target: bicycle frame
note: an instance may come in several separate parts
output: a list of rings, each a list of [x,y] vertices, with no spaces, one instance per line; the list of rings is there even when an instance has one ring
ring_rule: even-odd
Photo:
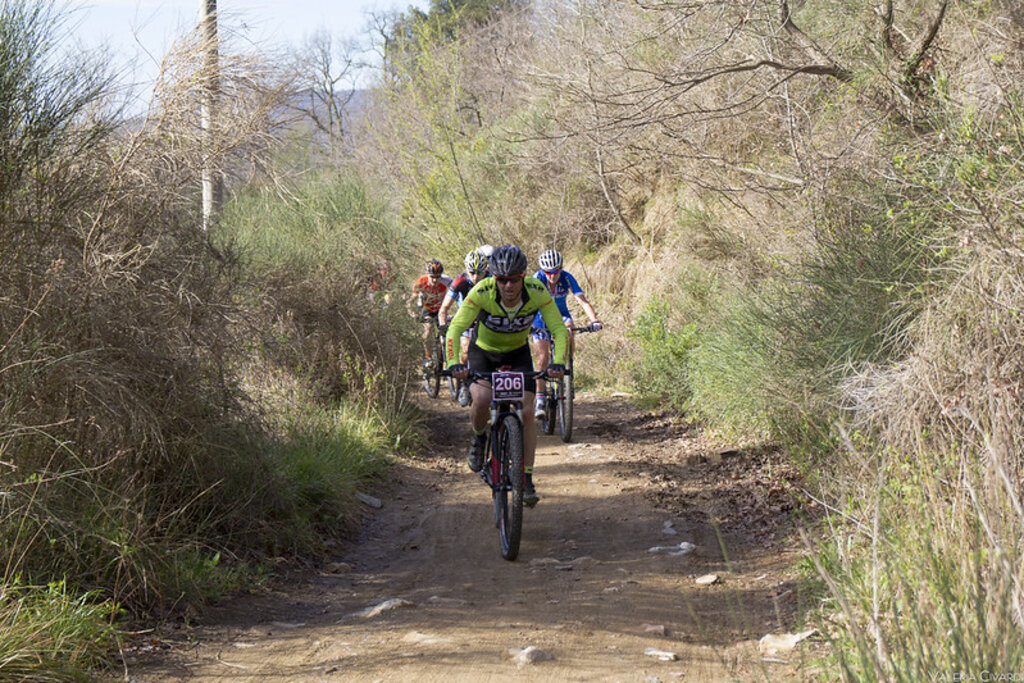
[[[424,390],[430,398],[436,398],[439,392],[441,379],[444,368],[445,336],[440,330],[435,317],[431,322],[433,338],[432,362],[429,367],[423,367],[423,382]],[[454,382],[449,377],[449,389],[454,399],[455,393]]]
[[[498,529],[503,559],[514,561],[518,555],[522,529],[523,493],[525,470],[523,439],[522,400],[496,399],[492,398],[490,409],[490,426],[484,460],[480,475],[485,484],[491,488],[494,506],[495,524]],[[492,373],[481,373],[470,371],[469,382],[480,380],[491,381]],[[524,377],[546,377],[546,372],[521,372]],[[445,370],[443,374],[450,376],[450,372]]]
[[[495,500],[504,493],[513,492],[513,474],[521,475],[525,472],[514,473],[510,470],[514,465],[509,458],[502,457],[500,446],[503,438],[502,430],[508,430],[507,420],[515,420],[521,433],[522,423],[522,406],[521,402],[491,401],[491,426],[485,455],[484,466],[480,472],[481,479],[492,489]],[[506,522],[496,503],[495,512],[495,522],[500,531]],[[519,458],[521,467],[524,459]]]
[[[555,380],[549,380],[545,391],[544,408],[544,415],[541,426],[545,434],[553,434],[556,420],[558,424],[562,441],[567,443],[571,441],[573,425],[573,414],[574,390],[572,377],[573,371],[574,344],[571,344],[568,351],[565,373],[562,378]],[[573,334],[571,338],[574,342],[576,333],[594,332],[588,325],[587,327],[571,327]]]

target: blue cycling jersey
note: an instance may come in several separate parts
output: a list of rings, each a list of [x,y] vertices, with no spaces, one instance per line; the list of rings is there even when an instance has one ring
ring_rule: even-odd
[[[543,271],[539,270],[534,276],[546,286],[563,317],[571,317],[567,301],[568,295],[571,291],[574,295],[582,295],[583,291],[574,277],[567,270],[562,270],[561,274],[557,281],[552,285]],[[544,322],[538,314],[534,321],[533,326],[540,329],[545,327]]]

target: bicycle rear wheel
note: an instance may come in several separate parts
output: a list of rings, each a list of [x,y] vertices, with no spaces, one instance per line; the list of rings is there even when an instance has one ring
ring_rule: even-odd
[[[522,428],[517,418],[510,416],[502,419],[496,431],[495,457],[499,458],[501,474],[498,484],[494,491],[495,514],[498,526],[502,557],[512,562],[518,556],[522,530],[524,471]]]
[[[574,375],[571,373],[565,375],[562,379],[562,394],[558,403],[558,418],[561,437],[563,441],[567,443],[571,441],[573,425],[573,411],[574,389],[573,379]],[[567,359],[567,369],[572,370],[573,361],[571,351]]]
[[[441,372],[444,366],[443,343],[440,336],[436,336],[435,341],[432,361],[429,366],[425,365],[423,375],[423,382],[424,390],[430,398],[436,398],[439,392],[441,380]]]

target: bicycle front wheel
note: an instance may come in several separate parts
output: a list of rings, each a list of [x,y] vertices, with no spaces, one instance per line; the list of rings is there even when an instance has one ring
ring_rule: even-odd
[[[494,491],[494,503],[502,556],[505,560],[514,561],[518,555],[521,539],[523,510],[524,462],[522,427],[517,418],[509,416],[501,421],[497,430],[495,454],[500,463],[500,480]]]
[[[573,412],[574,390],[573,378],[575,374],[566,374],[562,379],[562,394],[558,403],[558,419],[562,441],[567,443],[571,441],[573,426]],[[568,359],[567,368],[572,370],[572,356],[570,352]]]
[[[549,385],[544,398],[544,416],[542,420],[542,424],[543,432],[547,435],[553,435],[557,418],[557,406],[560,394],[559,385],[557,380],[549,380]]]
[[[440,360],[435,358],[432,363],[424,368],[423,382],[424,390],[430,398],[436,398],[439,392],[441,376],[440,372],[441,370]]]

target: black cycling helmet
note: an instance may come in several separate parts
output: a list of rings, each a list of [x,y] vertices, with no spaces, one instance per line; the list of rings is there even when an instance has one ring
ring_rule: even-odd
[[[440,261],[436,259],[432,259],[427,261],[425,267],[425,272],[429,275],[442,275],[444,268]]]
[[[518,247],[511,245],[506,245],[496,249],[490,258],[490,270],[492,275],[497,276],[507,276],[525,273],[528,263],[526,256]]]

